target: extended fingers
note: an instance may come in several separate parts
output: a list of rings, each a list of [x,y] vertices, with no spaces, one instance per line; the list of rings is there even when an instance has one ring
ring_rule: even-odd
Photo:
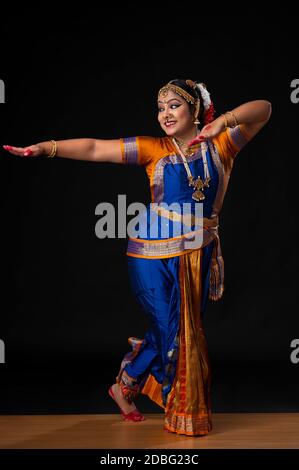
[[[33,151],[29,148],[16,147],[8,145],[3,145],[3,148],[14,155],[19,156],[31,156],[33,153]]]
[[[24,151],[24,149],[20,147],[16,147],[7,145],[3,145],[3,148],[11,153],[15,155],[23,155]]]
[[[200,134],[199,136],[198,136],[194,139],[190,141],[188,145],[190,146],[194,145],[198,143],[204,142],[206,140],[205,136],[204,136]]]
[[[4,146],[2,147],[10,153],[14,155],[18,155],[17,156],[21,155],[20,149],[16,147],[10,146]]]

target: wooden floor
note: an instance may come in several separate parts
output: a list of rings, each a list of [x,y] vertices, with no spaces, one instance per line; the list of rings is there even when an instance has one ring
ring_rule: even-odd
[[[0,449],[120,449],[124,448],[129,449],[185,449],[189,448],[216,449],[234,448],[249,449],[269,449],[273,448],[290,449],[299,449],[299,413],[253,413],[239,414],[213,414],[213,429],[208,436],[198,437],[180,436],[163,430],[164,419],[163,414],[147,414],[145,421],[136,423],[130,422],[123,422],[118,414],[89,415],[4,415],[0,416]]]

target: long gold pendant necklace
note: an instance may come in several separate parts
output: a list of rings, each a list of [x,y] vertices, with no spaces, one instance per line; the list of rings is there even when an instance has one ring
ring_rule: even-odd
[[[209,183],[211,179],[207,162],[205,145],[202,146],[202,151],[204,167],[204,182],[199,175],[196,179],[192,176],[187,160],[185,156],[175,139],[176,138],[172,138],[172,141],[182,157],[185,168],[188,175],[189,186],[193,186],[195,190],[191,198],[197,201],[205,200],[205,196],[203,193],[204,188],[209,187]],[[191,157],[195,152],[186,154]]]

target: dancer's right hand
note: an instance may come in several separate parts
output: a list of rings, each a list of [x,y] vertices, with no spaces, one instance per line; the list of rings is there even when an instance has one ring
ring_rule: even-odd
[[[33,145],[26,147],[16,147],[7,145],[3,145],[3,148],[10,153],[17,156],[24,157],[36,157],[40,156],[44,154],[42,147],[38,145]]]

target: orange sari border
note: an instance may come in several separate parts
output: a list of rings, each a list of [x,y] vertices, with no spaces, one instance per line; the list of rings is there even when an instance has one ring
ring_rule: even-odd
[[[162,408],[165,409],[165,406],[163,405],[162,396],[162,384],[158,383],[155,378],[152,374],[149,374],[149,375],[146,381],[141,390],[141,393],[147,395],[148,397]]]
[[[178,434],[193,436],[207,434],[212,429],[211,412],[211,400],[210,393],[211,383],[210,366],[206,342],[201,322],[200,311],[201,301],[202,249],[182,256],[180,260],[179,276],[181,297],[180,326],[179,339],[180,343],[176,374],[172,388],[168,395],[165,413],[165,429]]]

